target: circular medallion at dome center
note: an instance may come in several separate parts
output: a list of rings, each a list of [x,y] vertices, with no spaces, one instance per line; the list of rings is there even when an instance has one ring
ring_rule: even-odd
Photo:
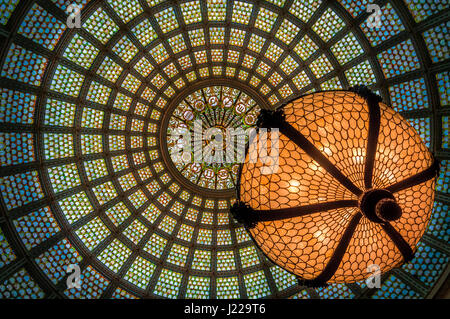
[[[168,122],[166,143],[172,162],[181,175],[193,184],[207,189],[218,190],[229,190],[235,187],[240,158],[245,155],[245,145],[248,140],[248,130],[255,126],[260,107],[254,99],[240,89],[219,85],[205,87],[190,94],[179,102],[172,112]]]

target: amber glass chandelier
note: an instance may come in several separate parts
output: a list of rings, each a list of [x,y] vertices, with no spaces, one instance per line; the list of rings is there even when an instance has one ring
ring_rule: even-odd
[[[319,286],[331,282],[357,282],[373,274],[367,268],[376,264],[383,273],[412,259],[417,244],[424,233],[431,214],[434,197],[434,187],[439,165],[413,128],[399,114],[382,102],[380,97],[363,86],[356,86],[347,91],[326,91],[303,96],[274,112],[263,111],[258,120],[258,127],[267,129],[269,141],[274,127],[279,129],[279,147],[278,166],[268,173],[261,170],[265,164],[260,160],[250,162],[248,150],[245,162],[240,168],[236,202],[231,211],[236,219],[244,224],[255,242],[270,260],[297,276],[301,284]],[[256,137],[251,143],[258,143]]]

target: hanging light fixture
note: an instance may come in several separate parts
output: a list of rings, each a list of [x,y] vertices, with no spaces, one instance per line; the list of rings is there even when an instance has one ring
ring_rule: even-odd
[[[301,285],[320,286],[330,282],[353,282],[365,279],[373,274],[368,270],[376,264],[383,273],[412,259],[417,244],[425,230],[431,214],[434,197],[434,188],[439,165],[413,128],[394,110],[381,102],[381,98],[363,86],[356,86],[347,91],[326,91],[303,96],[274,112],[263,111],[258,120],[259,130],[266,129],[268,140],[279,128],[278,151],[278,163],[268,172],[263,160],[251,161],[252,146],[260,142],[256,136],[248,147],[245,161],[238,172],[237,201],[232,208],[232,215],[245,225],[252,238],[270,260],[297,276]]]

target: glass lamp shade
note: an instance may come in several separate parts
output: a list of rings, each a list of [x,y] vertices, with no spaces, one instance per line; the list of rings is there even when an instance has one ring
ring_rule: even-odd
[[[356,282],[373,275],[373,265],[378,266],[383,273],[412,259],[417,244],[424,233],[432,211],[435,183],[439,165],[413,127],[399,114],[382,102],[381,98],[360,85],[347,91],[326,91],[303,96],[274,112],[262,111],[258,122],[260,137],[262,128],[267,129],[268,140],[273,141],[275,134],[274,128],[279,128],[278,151],[278,166],[274,165],[267,171],[267,165],[260,157],[255,161],[250,160],[251,151],[247,151],[246,158],[240,169],[236,203],[232,208],[232,215],[245,225],[255,242],[270,260],[298,277],[303,285],[318,286],[328,283]],[[250,142],[254,145],[261,142],[261,138],[256,137]],[[269,148],[275,145],[272,141]]]

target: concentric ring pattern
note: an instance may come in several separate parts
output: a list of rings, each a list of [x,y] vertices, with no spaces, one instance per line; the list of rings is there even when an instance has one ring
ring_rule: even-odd
[[[0,76],[0,205],[0,298],[68,297],[73,298],[239,298],[285,297],[300,298],[417,298],[436,295],[448,272],[449,239],[448,218],[449,149],[449,5],[443,1],[375,1],[381,9],[380,24],[365,10],[369,1],[219,0],[162,1],[156,0],[135,0],[77,1],[81,8],[81,28],[67,26],[69,0],[10,0],[0,2],[1,71]],[[337,284],[315,289],[298,286],[295,278],[266,259],[243,228],[228,213],[234,198],[224,190],[209,193],[185,187],[166,164],[161,130],[163,118],[173,103],[200,82],[252,91],[262,108],[275,108],[304,93],[367,84],[408,120],[442,164],[430,223],[413,261],[387,274],[380,289],[368,289],[364,282],[349,285]],[[81,267],[82,289],[66,289],[67,268],[72,263]]]
[[[238,89],[219,85],[200,88],[177,103],[168,120],[166,144],[171,161],[184,178],[196,186],[214,190],[236,189],[239,164],[239,159],[244,158],[245,146],[248,141],[248,129],[254,128],[261,108],[248,94]]]

